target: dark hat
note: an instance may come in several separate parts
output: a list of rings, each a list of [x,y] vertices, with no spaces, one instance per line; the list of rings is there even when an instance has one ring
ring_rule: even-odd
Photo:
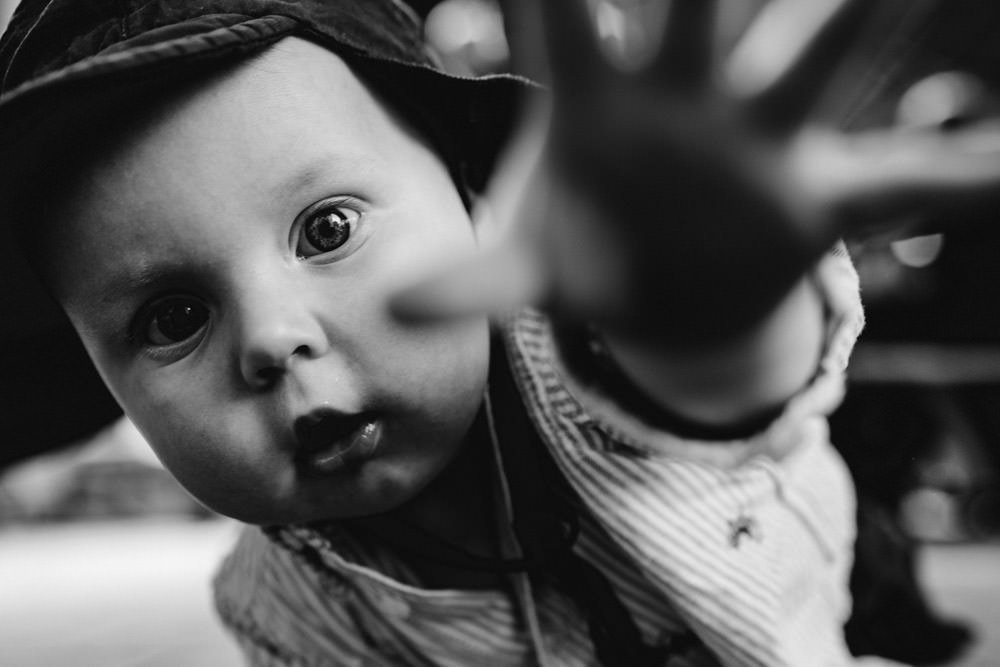
[[[289,35],[309,39],[338,54],[409,120],[426,133],[443,156],[460,186],[476,190],[484,183],[512,125],[518,94],[527,82],[514,76],[458,77],[440,71],[423,42],[420,21],[404,2],[391,0],[23,0],[0,43],[0,382],[0,467],[23,452],[38,451],[87,434],[121,414],[61,312],[35,280],[11,230],[45,222],[29,219],[31,210],[19,201],[24,192],[45,184],[45,175],[58,167],[73,139],[84,135],[110,110],[125,117],[155,90],[260,51]]]

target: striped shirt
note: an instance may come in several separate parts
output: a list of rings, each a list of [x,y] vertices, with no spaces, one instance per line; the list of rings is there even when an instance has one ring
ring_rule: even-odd
[[[582,502],[581,535],[574,549],[606,574],[650,645],[662,645],[687,627],[694,630],[714,655],[674,656],[664,664],[674,667],[717,664],[761,667],[853,665],[841,629],[851,609],[847,585],[854,539],[854,491],[845,467],[827,440],[826,416],[840,401],[847,358],[863,323],[856,276],[843,251],[825,257],[813,275],[828,303],[829,333],[820,368],[812,381],[768,428],[750,439],[727,443],[684,440],[645,425],[596,388],[579,383],[561,362],[548,320],[532,310],[517,315],[505,332],[515,378],[531,417],[558,466]],[[509,591],[426,589],[401,558],[346,531],[290,526],[268,533],[249,526],[216,576],[217,609],[254,665],[398,665],[579,667],[597,664],[582,613],[567,596],[544,582],[511,574]],[[506,482],[497,464],[496,491],[501,525],[507,525]],[[500,537],[508,545],[514,540],[509,533]]]

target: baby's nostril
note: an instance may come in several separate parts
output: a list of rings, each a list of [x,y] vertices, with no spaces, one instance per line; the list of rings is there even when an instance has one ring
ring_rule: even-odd
[[[258,369],[254,374],[254,377],[259,387],[268,387],[276,383],[280,377],[282,373],[281,369],[271,366]]]

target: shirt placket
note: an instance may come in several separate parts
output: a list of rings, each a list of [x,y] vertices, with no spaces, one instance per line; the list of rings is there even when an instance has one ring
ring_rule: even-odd
[[[493,476],[494,502],[496,509],[496,531],[502,557],[506,559],[523,559],[523,551],[512,528],[513,508],[509,483],[504,473],[503,458],[494,433],[491,442],[495,472]],[[515,595],[516,604],[527,628],[534,654],[540,667],[557,667],[546,648],[540,622],[537,604],[528,575],[522,571],[508,574],[508,580]]]

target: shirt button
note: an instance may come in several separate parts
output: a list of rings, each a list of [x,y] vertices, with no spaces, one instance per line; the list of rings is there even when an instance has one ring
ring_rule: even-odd
[[[381,611],[387,615],[399,619],[404,619],[408,617],[411,611],[410,606],[405,600],[393,595],[384,593],[377,596],[376,604]]]
[[[341,596],[347,593],[348,587],[346,578],[338,572],[329,572],[325,581],[327,591],[334,595]]]
[[[662,648],[667,647],[675,641],[680,635],[682,631],[674,631],[663,629],[658,632],[653,643],[655,647]]]

